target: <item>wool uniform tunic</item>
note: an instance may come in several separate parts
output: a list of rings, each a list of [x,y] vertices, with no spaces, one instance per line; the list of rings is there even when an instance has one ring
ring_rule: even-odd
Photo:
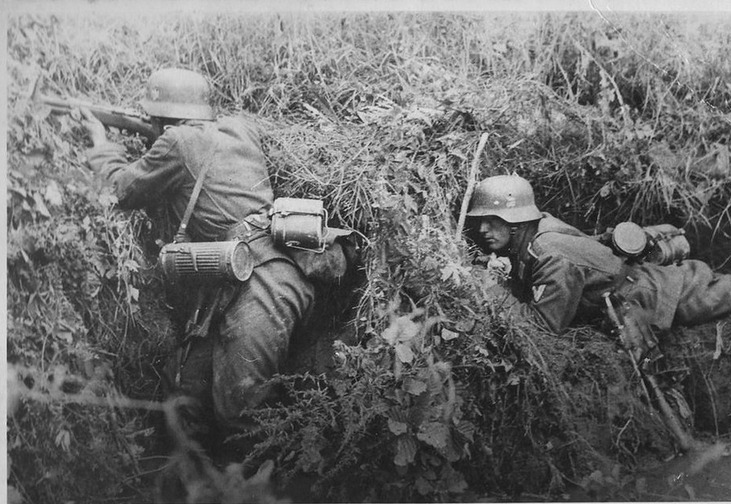
[[[731,275],[715,274],[705,262],[687,259],[679,265],[660,266],[649,262],[629,266],[608,247],[547,213],[543,213],[535,233],[515,254],[512,275],[513,296],[509,296],[510,313],[517,319],[533,321],[559,334],[575,321],[589,320],[602,316],[605,305],[602,295],[609,290],[640,306],[647,322],[661,330],[666,330],[674,323],[689,325],[705,322],[731,313]]]
[[[89,165],[112,183],[121,208],[142,208],[165,202],[179,222],[184,213],[197,179],[205,168],[203,185],[187,229],[191,241],[212,241],[231,238],[226,232],[247,217],[265,212],[273,204],[273,193],[257,130],[253,124],[241,118],[226,117],[215,121],[185,121],[167,128],[140,160],[127,162],[125,147],[112,143],[100,144],[88,153]],[[269,388],[263,383],[277,372],[288,348],[291,335],[308,317],[314,297],[314,288],[291,259],[275,247],[268,233],[260,233],[249,243],[255,262],[255,267],[251,277],[240,287],[207,338],[196,341],[181,374],[181,391],[198,397],[207,403],[210,396],[218,421],[235,426],[241,410],[257,405],[268,396]]]

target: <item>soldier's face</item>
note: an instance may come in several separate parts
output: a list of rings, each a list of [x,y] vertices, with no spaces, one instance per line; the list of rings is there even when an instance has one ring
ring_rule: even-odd
[[[507,248],[511,238],[511,229],[509,224],[501,218],[494,216],[486,216],[481,218],[479,229],[479,235],[482,241],[484,247],[491,251],[496,252]]]

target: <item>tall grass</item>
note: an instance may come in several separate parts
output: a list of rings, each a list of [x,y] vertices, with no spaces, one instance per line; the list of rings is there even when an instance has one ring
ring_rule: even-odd
[[[318,415],[306,416],[307,406],[295,401],[273,410],[263,430],[290,433],[293,417],[302,430],[260,443],[254,453],[273,455],[290,476],[299,470],[328,476],[319,482],[323,495],[345,498],[355,467],[384,485],[384,493],[357,497],[411,499],[478,498],[487,494],[514,498],[528,482],[536,493],[561,492],[562,477],[578,479],[608,457],[629,464],[643,443],[657,442],[657,430],[634,401],[615,397],[616,412],[601,410],[610,377],[628,391],[631,387],[607,342],[593,343],[594,334],[575,333],[559,341],[506,328],[471,277],[467,246],[452,237],[478,138],[489,132],[479,176],[516,171],[533,181],[541,207],[590,232],[630,218],[644,225],[668,220],[687,229],[700,256],[728,269],[731,234],[729,143],[731,20],[667,15],[441,13],[180,15],[154,13],[138,18],[103,15],[20,15],[8,20],[9,359],[42,374],[62,366],[90,380],[103,361],[114,371],[97,379],[133,397],[156,399],[156,371],[171,345],[173,329],[162,313],[160,283],[154,272],[155,240],[165,236],[144,213],[125,214],[111,208],[109,197],[83,168],[85,140],[73,119],[52,117],[29,107],[23,95],[40,70],[45,91],[134,107],[150,72],[166,66],[182,66],[208,74],[215,86],[215,103],[223,113],[252,113],[265,132],[264,144],[277,195],[324,198],[334,224],[354,227],[369,237],[356,320],[350,320],[362,345],[343,350],[348,360],[327,383],[341,393],[351,385],[374,404],[355,404],[352,397],[321,390],[292,393],[298,399],[316,402]],[[27,403],[11,425],[12,484],[29,500],[141,499],[149,476],[138,461],[143,450],[154,451],[150,418],[143,415],[90,417],[77,410]],[[412,361],[400,362],[393,353],[407,351],[385,337],[396,325],[421,330]],[[83,483],[82,465],[53,469],[83,455],[104,469],[105,486]],[[109,444],[86,452],[73,443],[123,424]],[[413,391],[417,380],[433,383],[427,401]],[[578,343],[582,368],[561,357]],[[610,431],[609,447],[593,427],[597,420]],[[449,450],[445,439],[463,441],[469,450]],[[452,365],[457,386],[439,378]],[[567,391],[558,375],[571,377],[579,385]],[[133,153],[141,150],[139,140],[123,139]],[[103,449],[114,444],[115,456],[103,461]],[[531,480],[524,467],[534,467],[543,477]],[[64,324],[46,323],[53,316]]]

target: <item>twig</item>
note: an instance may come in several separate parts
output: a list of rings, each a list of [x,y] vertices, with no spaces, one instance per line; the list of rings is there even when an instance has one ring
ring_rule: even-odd
[[[716,325],[716,347],[713,356],[714,361],[719,359],[723,351],[723,330],[726,322],[718,322]]]
[[[479,142],[472,164],[469,176],[467,188],[463,199],[456,232],[456,238],[460,240],[464,226],[467,211],[476,182],[476,177],[480,158],[488,137],[488,133],[486,132],[481,135]]]
[[[133,399],[121,396],[117,397],[101,397],[83,394],[70,394],[54,392],[45,393],[27,390],[22,390],[17,393],[20,397],[43,403],[69,403],[82,404],[96,406],[103,406],[133,409],[143,409],[153,411],[164,411],[164,404],[156,401]]]

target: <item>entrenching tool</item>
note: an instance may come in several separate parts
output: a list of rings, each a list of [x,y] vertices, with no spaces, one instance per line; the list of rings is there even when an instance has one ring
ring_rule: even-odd
[[[632,338],[627,332],[629,327],[623,317],[615,308],[612,302],[610,291],[603,294],[605,301],[608,315],[618,335],[623,346],[626,350],[635,371],[641,379],[643,391],[650,407],[652,403],[653,395],[665,423],[672,433],[683,451],[687,451],[698,446],[698,442],[684,429],[680,420],[668,402],[653,375],[644,371],[633,352],[632,343],[636,338]]]

